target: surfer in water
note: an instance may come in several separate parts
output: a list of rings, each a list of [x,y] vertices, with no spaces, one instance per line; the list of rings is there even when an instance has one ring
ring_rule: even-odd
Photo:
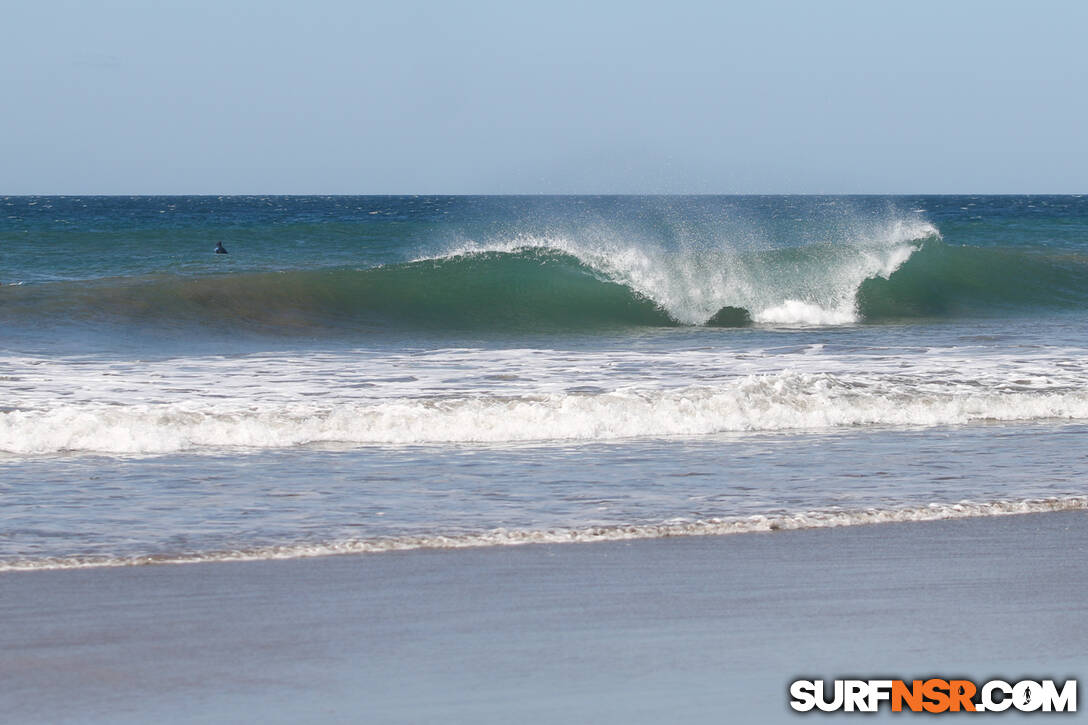
[[[228,254],[228,252],[223,245],[222,241],[218,241],[215,248],[214,252],[217,254]]]

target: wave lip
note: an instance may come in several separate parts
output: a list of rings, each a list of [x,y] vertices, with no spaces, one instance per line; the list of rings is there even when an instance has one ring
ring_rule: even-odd
[[[859,287],[869,278],[887,278],[903,265],[927,240],[940,240],[938,228],[923,220],[895,220],[879,224],[862,224],[842,232],[843,237],[821,245],[769,248],[730,244],[681,244],[678,249],[605,237],[588,241],[557,237],[520,237],[496,243],[468,243],[437,256],[423,257],[416,261],[438,263],[497,255],[545,256],[558,254],[572,259],[602,280],[619,284],[654,304],[679,325],[701,325],[713,320],[723,308],[743,309],[755,323],[789,326],[838,325],[858,322],[856,298]]]
[[[1069,420],[1088,419],[1088,392],[1079,387],[1043,387],[1036,389],[993,389],[992,384],[879,374],[859,375],[784,371],[739,377],[720,385],[646,390],[628,387],[605,392],[572,392],[507,395],[480,394],[343,403],[263,403],[259,406],[195,401],[160,404],[112,405],[96,403],[71,403],[47,408],[0,412],[0,451],[19,456],[91,451],[112,454],[158,454],[223,447],[263,449],[325,443],[350,445],[613,440],[638,437],[699,436],[730,432],[816,430],[855,426],[936,426],[988,421]]]
[[[308,558],[347,554],[370,554],[421,549],[456,549],[533,544],[585,543],[695,536],[713,536],[880,524],[930,521],[1064,511],[1088,510],[1088,496],[1071,496],[1039,499],[1003,500],[984,502],[931,503],[926,505],[857,509],[835,509],[689,521],[672,521],[660,523],[543,529],[497,529],[476,533],[441,535],[412,535],[263,547],[224,551],[120,557],[52,557],[0,561],[0,572],[130,566],[253,561]]]

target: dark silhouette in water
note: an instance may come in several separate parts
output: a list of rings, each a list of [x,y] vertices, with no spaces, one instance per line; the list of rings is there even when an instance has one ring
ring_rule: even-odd
[[[707,326],[718,327],[743,327],[751,325],[752,321],[750,314],[746,309],[732,306],[726,306],[721,308],[718,312],[705,323]]]
[[[218,241],[214,250],[216,254],[228,254],[228,252],[223,245],[222,241]]]

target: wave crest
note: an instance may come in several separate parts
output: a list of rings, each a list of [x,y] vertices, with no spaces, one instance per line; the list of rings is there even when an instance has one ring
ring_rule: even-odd
[[[577,261],[603,282],[618,283],[661,309],[673,320],[684,325],[703,325],[725,307],[744,309],[755,322],[780,325],[834,325],[858,322],[855,296],[862,283],[873,277],[887,278],[905,263],[924,241],[940,239],[940,232],[929,222],[896,220],[883,224],[869,224],[847,232],[843,237],[822,245],[753,250],[728,244],[663,246],[618,240],[577,241],[566,237],[519,237],[498,243],[468,243],[439,256],[420,258],[417,262],[439,263],[495,254],[546,257],[550,254],[564,255]]]

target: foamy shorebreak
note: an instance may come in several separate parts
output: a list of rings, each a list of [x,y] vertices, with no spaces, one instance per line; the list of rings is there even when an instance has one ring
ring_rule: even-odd
[[[1014,501],[933,503],[924,506],[882,509],[810,511],[790,514],[757,515],[733,519],[710,519],[702,521],[673,521],[656,524],[537,530],[496,529],[478,533],[425,535],[349,540],[291,546],[259,547],[247,550],[201,552],[192,554],[125,557],[61,557],[0,561],[0,571],[19,571],[274,560],[307,558],[349,554],[374,554],[422,549],[455,549],[536,544],[582,544],[598,542],[697,536],[716,536],[867,525],[930,521],[1088,509],[1088,496]]]

